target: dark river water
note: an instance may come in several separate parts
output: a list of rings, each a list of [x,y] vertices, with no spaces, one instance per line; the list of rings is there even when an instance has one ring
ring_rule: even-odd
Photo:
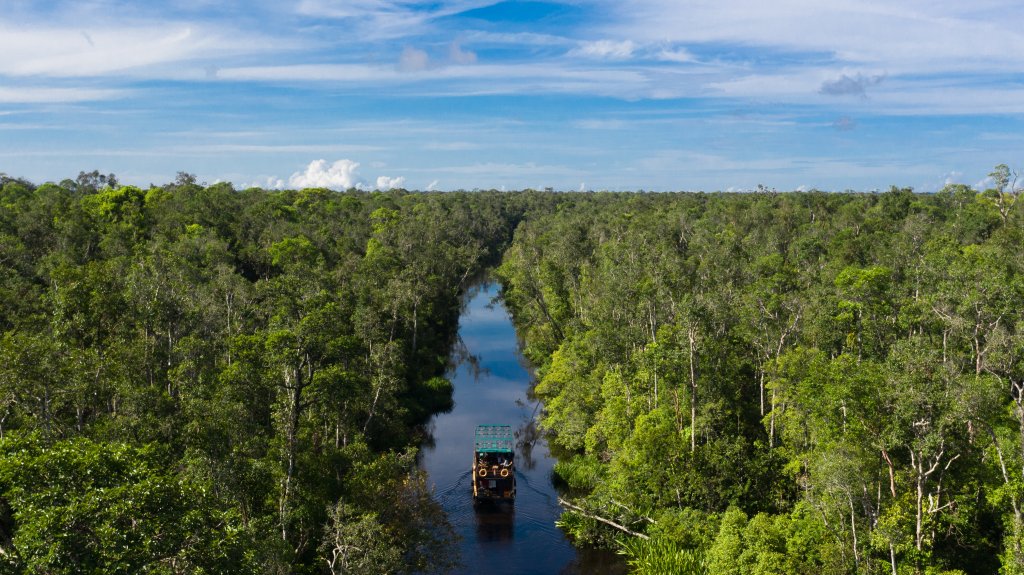
[[[457,573],[476,574],[589,574],[616,575],[626,572],[617,556],[605,551],[577,550],[554,524],[561,512],[550,473],[555,462],[544,439],[537,434],[533,423],[539,409],[538,402],[527,395],[531,385],[531,375],[519,350],[517,337],[505,308],[499,303],[492,303],[498,292],[498,284],[480,285],[468,294],[459,329],[461,344],[455,354],[457,365],[449,375],[454,384],[454,408],[450,412],[435,415],[430,424],[430,438],[421,448],[421,465],[427,472],[435,494],[459,537],[462,566]],[[475,427],[479,424],[510,424],[517,437],[516,458],[517,496],[513,504],[472,504],[471,468]]]

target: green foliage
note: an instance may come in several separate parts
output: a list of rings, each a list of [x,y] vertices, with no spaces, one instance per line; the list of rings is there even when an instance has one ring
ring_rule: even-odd
[[[519,227],[498,271],[527,356],[540,366],[537,393],[545,402],[541,423],[570,454],[557,470],[585,508],[629,528],[664,535],[679,548],[701,550],[712,573],[995,572],[1001,550],[1004,572],[1020,572],[1024,526],[1022,441],[1024,426],[1024,316],[1017,302],[1024,300],[1024,263],[1019,249],[1024,223],[1006,166],[996,166],[996,189],[980,194],[966,186],[951,186],[931,196],[896,187],[883,194],[592,194],[572,196],[555,211],[530,218]],[[561,524],[579,541],[608,541],[615,530],[603,523],[569,512]],[[684,509],[718,526],[719,535],[687,539],[679,514]]]
[[[115,573],[205,571],[257,572],[250,559],[255,548],[238,515],[207,495],[207,487],[170,472],[155,448],[74,439],[46,445],[36,435],[0,440],[0,483],[7,514],[3,532],[13,534],[5,559],[10,569],[51,573]]]
[[[283,268],[300,266],[311,267],[315,265],[319,254],[314,245],[306,237],[285,238],[271,245],[268,249],[272,264]]]
[[[619,553],[626,556],[633,573],[637,575],[661,575],[670,573],[680,575],[703,575],[709,572],[701,555],[697,550],[679,548],[673,541],[663,538],[656,538],[648,540],[637,538],[621,539]]]
[[[743,571],[739,560],[744,551],[745,545],[744,536],[747,524],[747,515],[736,508],[729,508],[723,515],[721,519],[718,533],[707,553],[707,565],[709,572],[726,575],[740,575]]]
[[[430,414],[451,405],[451,384],[442,377],[457,325],[461,291],[508,242],[527,202],[496,194],[371,194],[358,192],[234,190],[229,184],[199,185],[194,176],[182,172],[174,183],[144,191],[97,172],[39,187],[4,176],[0,184],[0,428],[7,450],[30,449],[18,458],[5,451],[0,546],[14,569],[41,572],[320,572],[327,563],[332,533],[345,540],[380,536],[379,548],[346,560],[349,571],[373,564],[395,572],[445,570],[450,533],[408,456],[395,456],[417,440],[415,430]]]
[[[554,466],[553,473],[555,478],[573,489],[588,490],[594,489],[604,476],[605,468],[599,461],[593,458],[582,456],[578,456],[570,459],[564,459],[557,462]]]
[[[957,184],[929,196],[896,187],[883,194],[709,194],[387,193],[237,190],[226,184],[203,186],[183,172],[175,183],[142,191],[95,172],[53,185],[0,177],[0,419],[3,508],[0,549],[15,549],[10,569],[65,572],[79,559],[106,571],[314,571],[320,569],[444,570],[448,537],[407,451],[418,423],[450,402],[451,384],[442,378],[455,332],[460,293],[485,266],[494,265],[528,357],[538,368],[541,426],[568,455],[554,470],[586,510],[653,538],[623,544],[636,570],[723,573],[1020,573],[1024,564],[1024,311],[1024,215],[1009,167],[994,170],[995,188],[981,193]],[[579,542],[611,545],[622,533],[581,513],[567,513],[559,524]],[[91,483],[73,470],[104,472],[109,482]]]
[[[454,405],[452,397],[454,388],[452,382],[444,377],[436,376],[428,379],[415,387],[410,395],[410,399],[406,402],[409,410],[414,410],[424,418],[434,413],[450,411]]]

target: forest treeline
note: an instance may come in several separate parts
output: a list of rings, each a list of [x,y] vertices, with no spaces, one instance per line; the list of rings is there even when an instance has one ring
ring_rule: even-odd
[[[443,573],[456,562],[451,530],[414,462],[422,422],[452,401],[445,378],[463,290],[494,266],[529,358],[537,367],[543,426],[562,453],[556,471],[569,509],[560,524],[577,542],[616,546],[639,573],[796,574],[1024,573],[1024,213],[1005,165],[998,167],[991,191],[952,185],[936,194],[811,192],[731,194],[484,192],[436,193],[237,189],[228,184],[201,185],[186,173],[170,184],[140,189],[98,172],[43,185],[0,175],[0,572],[69,573]]]
[[[782,574],[1024,574],[1024,237],[1024,209],[1002,165],[995,174],[996,188],[980,193],[959,184],[928,195],[895,188],[886,193],[580,194],[550,213],[521,223],[498,271],[528,358],[539,367],[538,395],[544,402],[543,426],[566,453],[555,469],[572,507],[560,524],[579,541],[620,545],[637,573]]]
[[[497,262],[522,214],[558,200],[536,194],[497,198],[497,193],[428,194],[367,192],[234,190],[229,184],[200,185],[187,173],[168,185],[143,188],[119,185],[115,176],[92,172],[73,180],[39,185],[0,175],[0,500],[0,571],[15,573],[389,573],[446,571],[454,560],[451,531],[415,466],[416,431],[430,414],[451,404],[451,385],[443,377],[456,332],[461,292],[484,268]]]

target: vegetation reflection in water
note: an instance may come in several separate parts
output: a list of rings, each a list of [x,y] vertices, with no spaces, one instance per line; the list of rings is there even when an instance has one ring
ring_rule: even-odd
[[[503,307],[495,301],[500,286],[493,283],[485,283],[467,294],[466,307],[460,322],[460,341],[453,356],[457,362],[450,376],[454,382],[454,408],[435,417],[430,426],[430,437],[421,450],[421,463],[435,489],[435,495],[460,539],[461,573],[487,572],[492,573],[615,573],[623,571],[616,557],[608,552],[577,551],[554,524],[561,512],[551,477],[555,461],[534,423],[540,406],[530,393],[531,376],[519,351],[515,331]],[[471,482],[474,429],[479,423],[507,423],[513,425],[516,444],[517,497],[513,503],[473,503]]]

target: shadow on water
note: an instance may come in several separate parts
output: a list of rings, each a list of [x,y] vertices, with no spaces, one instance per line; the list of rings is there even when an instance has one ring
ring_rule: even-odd
[[[515,508],[513,503],[497,502],[481,502],[476,504],[474,509],[475,513],[477,540],[483,543],[511,543],[514,537]]]
[[[531,394],[532,370],[521,355],[517,337],[508,315],[498,298],[498,285],[483,284],[468,294],[460,321],[459,338],[453,350],[453,362],[448,375],[454,385],[454,409],[434,416],[427,426],[420,452],[420,466],[427,472],[434,494],[460,539],[458,544],[462,567],[457,573],[519,574],[618,575],[626,572],[620,557],[611,552],[576,549],[554,524],[561,514],[551,476],[555,460],[535,422],[542,406]],[[475,427],[480,424],[512,424],[516,443],[516,470],[517,494],[514,503],[473,503],[472,490],[473,443]]]

